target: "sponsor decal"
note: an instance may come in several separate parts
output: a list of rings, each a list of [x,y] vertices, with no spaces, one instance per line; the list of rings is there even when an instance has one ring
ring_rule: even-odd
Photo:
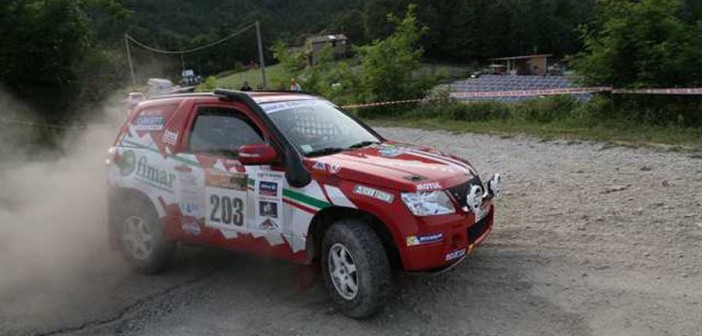
[[[341,169],[341,165],[338,163],[333,163],[329,165],[329,172],[332,174],[337,174]]]
[[[201,203],[202,199],[198,192],[197,179],[192,173],[182,172],[178,172],[177,174],[180,185],[179,192],[180,190],[180,198],[179,207],[183,215],[198,218],[202,217],[202,209],[204,208]]]
[[[443,188],[439,182],[427,182],[425,183],[421,183],[416,186],[418,192],[419,191],[439,190]]]
[[[379,146],[378,151],[381,156],[386,157],[396,157],[402,154],[403,154],[404,150],[394,145],[388,145],[387,144]]]
[[[408,236],[406,239],[407,246],[414,246],[439,242],[443,240],[443,233],[437,233],[428,235],[420,236]]]
[[[274,218],[278,219],[278,203],[276,202],[264,201],[260,201],[259,206],[259,216],[263,217]]]
[[[182,225],[181,227],[183,232],[187,234],[196,235],[200,235],[201,233],[201,229],[199,223],[195,220],[185,220]]]
[[[370,197],[375,198],[388,203],[392,203],[394,198],[393,194],[362,185],[356,185],[354,189],[354,193]]]
[[[315,162],[314,166],[313,164],[313,169],[317,170],[326,171],[327,171],[325,163],[321,162]]]
[[[253,224],[253,229],[263,231],[270,233],[282,233],[283,229],[279,223],[284,223],[283,214],[283,197],[284,173],[271,171],[257,172],[257,189],[255,195],[255,203],[257,207],[255,211],[255,220]]]
[[[195,201],[189,201],[191,200],[188,201],[180,202],[179,206],[182,213],[187,216],[198,217],[200,213],[200,207],[199,202]]]
[[[143,156],[138,159],[136,166],[136,176],[144,180],[148,183],[154,185],[158,187],[164,187],[170,190],[173,186],[173,183],[176,178],[176,174],[170,173],[165,169],[161,169],[148,163],[148,158],[145,156]]]
[[[259,195],[262,196],[270,197],[274,197],[274,198],[278,196],[278,183],[274,182],[266,181],[260,181],[259,184]]]
[[[303,151],[303,152],[308,153],[314,150],[312,146],[308,144],[305,144],[300,146]]]
[[[274,221],[270,219],[266,219],[265,221],[260,224],[259,229],[265,231],[279,231],[280,228],[278,224]]]
[[[243,191],[247,191],[247,175],[244,173],[238,173],[224,172],[212,171],[207,173],[205,177],[205,185],[208,187],[213,187],[217,188]]]
[[[298,107],[307,106],[322,106],[326,105],[329,106],[330,104],[326,102],[318,100],[302,100],[298,101],[294,101],[275,103],[265,103],[261,105],[264,111],[269,114],[281,111]]]
[[[217,171],[208,171],[205,176],[206,196],[205,200],[206,204],[205,222],[207,226],[223,229],[240,228],[244,226],[247,212],[247,182],[248,178],[245,173],[241,173]]]
[[[165,117],[161,116],[140,116],[135,119],[134,124],[134,129],[137,131],[159,131],[163,129],[165,122]]]
[[[131,175],[134,171],[136,167],[136,163],[135,152],[129,150],[122,153],[120,162],[118,166],[121,176],[125,177]]]
[[[162,137],[162,142],[166,144],[175,145],[177,144],[177,141],[179,136],[178,132],[172,132],[168,130],[165,130]]]
[[[447,261],[453,260],[464,256],[466,253],[466,249],[465,248],[446,254],[445,259]]]
[[[430,168],[433,170],[436,170],[449,173],[456,173],[456,170],[450,168],[440,163],[429,163],[416,160],[393,160],[386,163],[389,166],[394,166],[400,168],[419,168],[423,169]]]

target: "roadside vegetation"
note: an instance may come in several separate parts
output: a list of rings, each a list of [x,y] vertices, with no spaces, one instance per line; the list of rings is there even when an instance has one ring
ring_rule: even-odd
[[[543,97],[519,103],[506,103],[490,101],[467,103],[455,101],[402,107],[395,110],[392,114],[384,113],[373,115],[366,113],[365,120],[375,126],[412,127],[427,129],[437,129],[455,132],[471,132],[510,136],[521,134],[536,136],[546,139],[559,138],[574,140],[578,139],[617,142],[634,145],[649,144],[661,144],[679,146],[702,151],[702,129],[699,125],[700,109],[702,99],[696,98],[674,105],[698,118],[695,122],[665,109],[659,110],[651,110],[639,105],[627,106],[620,104],[607,97],[596,97],[588,103],[579,102],[568,96]]]
[[[446,75],[445,68],[435,72],[421,64],[424,51],[419,42],[428,30],[417,18],[415,6],[409,6],[403,18],[388,15],[388,20],[395,28],[387,38],[356,48],[356,57],[349,61],[333,62],[329,49],[323,52],[316,67],[307,66],[304,54],[289,48],[280,41],[273,47],[274,55],[280,62],[282,77],[298,77],[306,90],[328,97],[339,105],[400,100],[425,97],[442,98],[419,104],[406,104],[356,109],[352,112],[376,125],[387,125],[442,129],[457,131],[508,134],[522,133],[544,137],[562,137],[633,143],[657,143],[702,148],[702,97],[690,96],[616,95],[597,94],[587,101],[581,101],[571,96],[538,97],[519,103],[505,103],[496,101],[464,102],[449,99],[448,93],[435,88]],[[589,26],[580,27],[585,44],[584,50],[571,58],[584,85],[610,85],[614,83],[623,88],[667,86],[699,86],[702,75],[698,75],[700,58],[695,59],[697,53],[702,53],[702,34],[695,33],[702,27],[701,22],[685,21],[681,15],[682,3],[675,0],[646,0],[638,3],[602,2],[596,8],[598,14]],[[631,35],[647,42],[623,44]],[[335,89],[333,83],[341,83]]]
[[[124,46],[124,32],[151,46],[169,50],[182,50],[212,43],[257,20],[261,21],[269,89],[287,88],[294,76],[305,90],[322,95],[341,105],[434,97],[439,83],[465,77],[485,58],[534,53],[553,53],[555,58],[565,58],[583,85],[602,85],[622,88],[702,86],[702,5],[699,0],[657,0],[623,1],[569,0],[525,2],[521,0],[455,2],[427,0],[312,0],[298,3],[246,0],[235,2],[220,0],[10,0],[0,3],[0,64],[0,93],[20,102],[27,114],[17,109],[4,109],[1,116],[10,119],[34,119],[50,124],[82,123],[111,96],[121,96],[131,83]],[[702,104],[699,97],[627,95],[599,96],[589,103],[579,103],[563,97],[540,98],[514,105],[486,102],[466,104],[448,100],[441,104],[401,105],[353,110],[358,116],[369,120],[471,131],[479,130],[582,137],[672,143],[699,142],[699,130],[702,126]],[[144,83],[148,77],[165,77],[177,82],[183,66],[207,77],[201,91],[222,87],[239,89],[245,80],[255,89],[261,84],[259,69],[249,69],[258,58],[254,32],[248,31],[239,39],[190,55],[161,57],[140,48],[131,48],[138,83]],[[335,60],[328,49],[320,53],[316,66],[308,66],[304,52],[291,46],[301,46],[308,36],[344,33],[353,45],[351,59]],[[54,131],[40,133],[39,138],[51,138]],[[0,131],[16,127],[12,124],[0,124]]]

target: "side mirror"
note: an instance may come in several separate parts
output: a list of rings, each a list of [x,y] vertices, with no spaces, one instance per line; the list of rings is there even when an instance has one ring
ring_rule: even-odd
[[[238,160],[244,165],[262,165],[271,164],[275,162],[278,156],[276,150],[272,147],[266,144],[253,144],[251,145],[245,145],[240,147],[239,150]]]

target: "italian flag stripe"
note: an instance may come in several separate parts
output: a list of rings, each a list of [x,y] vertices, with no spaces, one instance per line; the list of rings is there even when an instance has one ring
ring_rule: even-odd
[[[304,194],[293,191],[288,189],[283,189],[283,196],[292,200],[298,203],[301,203],[306,206],[309,206],[316,209],[322,209],[331,206],[331,204],[327,202],[314,198]]]
[[[307,212],[311,214],[315,214],[318,210],[317,210],[307,207],[306,206],[295,202],[291,200],[286,198],[285,200],[284,198],[284,202],[290,205],[303,211]]]

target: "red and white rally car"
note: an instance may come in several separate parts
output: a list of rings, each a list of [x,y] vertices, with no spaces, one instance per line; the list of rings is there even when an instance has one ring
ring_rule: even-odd
[[[388,141],[360,121],[320,97],[299,93],[263,92],[245,93],[218,89],[214,93],[165,96],[140,103],[123,126],[109,152],[108,167],[111,242],[138,272],[155,273],[165,269],[179,242],[217,246],[287,259],[306,264],[320,262],[327,287],[333,300],[349,317],[362,318],[370,316],[380,308],[390,291],[392,268],[413,271],[437,271],[456,265],[492,230],[494,210],[491,200],[499,194],[501,183],[498,173],[484,183],[470,164],[463,160],[432,149]]]

